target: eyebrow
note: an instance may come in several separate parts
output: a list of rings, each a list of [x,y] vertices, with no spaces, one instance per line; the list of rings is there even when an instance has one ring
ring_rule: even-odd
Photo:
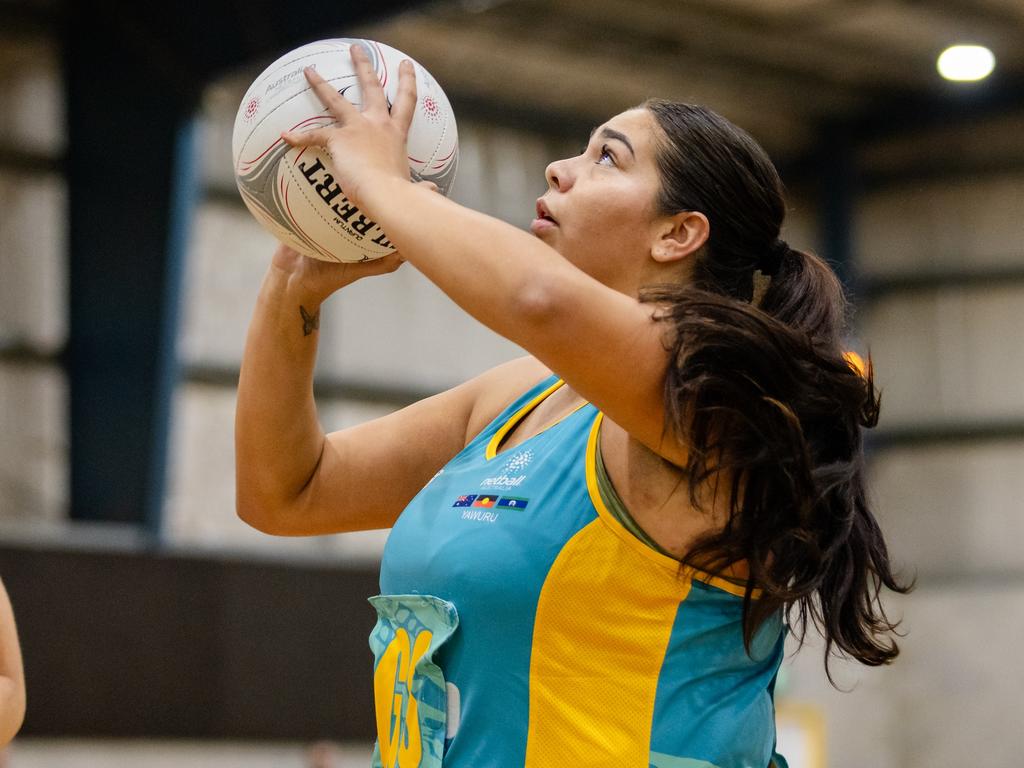
[[[603,127],[600,132],[601,137],[609,139],[617,140],[623,143],[629,150],[635,160],[635,152],[631,143],[626,135],[616,130],[607,127]],[[596,126],[591,132],[590,136],[592,137],[598,131]]]

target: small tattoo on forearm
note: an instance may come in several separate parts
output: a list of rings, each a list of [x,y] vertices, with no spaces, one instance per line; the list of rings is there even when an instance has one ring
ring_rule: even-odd
[[[303,332],[306,337],[314,331],[319,330],[320,318],[320,313],[318,308],[314,313],[310,314],[304,307],[300,305],[300,311],[303,322]]]

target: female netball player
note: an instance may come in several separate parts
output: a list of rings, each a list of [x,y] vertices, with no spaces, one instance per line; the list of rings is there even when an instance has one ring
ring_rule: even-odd
[[[329,265],[279,248],[265,279],[250,328],[240,381],[237,419],[238,513],[268,534],[310,535],[390,526],[372,636],[378,733],[376,766],[742,768],[785,764],[775,752],[772,688],[783,653],[784,626],[816,625],[832,649],[871,665],[888,664],[898,652],[878,595],[883,586],[899,591],[878,527],[864,499],[861,430],[877,420],[877,400],[871,381],[846,362],[840,345],[845,304],[839,284],[825,263],[778,240],[785,209],[776,170],[748,135],[705,108],[653,101],[615,116],[595,130],[581,155],[551,163],[530,235],[409,182],[405,137],[417,102],[410,63],[402,64],[400,90],[391,111],[365,55],[351,47],[365,101],[361,113],[312,72],[306,74],[339,126],[284,138],[293,145],[327,147],[340,185],[387,233],[402,255],[470,314],[532,354],[382,419],[325,436],[318,423],[311,388],[320,305],[331,293],[361,277],[395,269],[398,256],[363,265]]]

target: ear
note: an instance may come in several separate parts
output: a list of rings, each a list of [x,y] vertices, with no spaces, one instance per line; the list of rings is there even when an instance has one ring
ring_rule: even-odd
[[[654,238],[651,249],[651,256],[656,262],[667,263],[681,260],[698,250],[707,242],[710,232],[710,223],[703,213],[695,211],[684,211],[659,219],[655,225]]]

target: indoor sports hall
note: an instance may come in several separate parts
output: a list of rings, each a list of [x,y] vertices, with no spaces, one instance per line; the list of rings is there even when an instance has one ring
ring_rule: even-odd
[[[830,686],[813,630],[800,651],[790,642],[774,688],[778,749],[792,768],[1017,768],[1024,754],[1024,226],[1024,2],[1018,0],[454,0],[150,3],[111,0],[0,0],[0,576],[16,617],[28,701],[23,726],[0,754],[0,768],[342,768],[369,767],[376,733],[370,636],[386,530],[308,537],[273,537],[249,527],[235,515],[235,399],[246,331],[275,242],[242,203],[232,161],[232,132],[244,93],[260,72],[284,52],[327,37],[386,42],[427,68],[450,99],[458,127],[458,169],[452,199],[527,230],[551,160],[577,155],[601,121],[652,96],[707,105],[749,132],[768,150],[787,189],[786,242],[824,256],[841,278],[854,307],[848,350],[872,359],[882,405],[879,425],[864,433],[869,495],[899,576],[917,581],[909,595],[884,594],[888,615],[901,618],[900,658],[876,669],[837,659]],[[409,263],[394,273],[353,284],[324,305],[314,389],[321,423],[330,431],[361,424],[458,384],[524,352],[466,314]],[[671,768],[719,768],[706,761],[681,760]]]

